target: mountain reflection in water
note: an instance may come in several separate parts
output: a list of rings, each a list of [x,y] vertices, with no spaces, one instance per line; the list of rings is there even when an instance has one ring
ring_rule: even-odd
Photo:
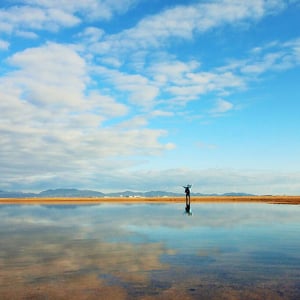
[[[193,216],[187,218],[184,214],[184,206],[177,204],[142,204],[56,205],[0,205],[0,299],[300,299],[300,206],[259,204],[228,204],[193,204]]]

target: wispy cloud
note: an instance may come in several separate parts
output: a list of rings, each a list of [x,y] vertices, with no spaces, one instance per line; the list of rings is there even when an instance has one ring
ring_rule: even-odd
[[[293,39],[289,41],[274,41],[263,46],[254,48],[249,52],[249,56],[246,59],[234,61],[226,66],[220,68],[223,72],[230,70],[235,73],[240,74],[246,78],[253,76],[258,76],[271,71],[283,71],[290,68],[297,67],[300,63],[300,39]]]
[[[215,106],[210,112],[214,115],[218,115],[223,114],[233,109],[234,107],[234,105],[230,102],[222,99],[218,99],[216,102]]]
[[[170,8],[159,14],[147,17],[142,20],[134,27],[117,34],[106,37],[104,41],[100,41],[95,47],[96,52],[103,50],[111,52],[124,50],[130,52],[134,49],[148,48],[150,47],[159,48],[165,46],[169,39],[177,38],[184,39],[192,39],[194,35],[200,32],[204,32],[212,28],[225,24],[235,24],[242,21],[249,21],[258,19],[266,15],[277,12],[283,9],[285,2],[280,0],[272,1],[254,0],[256,1],[246,2],[222,0],[209,3],[202,3],[194,5],[177,6]]]

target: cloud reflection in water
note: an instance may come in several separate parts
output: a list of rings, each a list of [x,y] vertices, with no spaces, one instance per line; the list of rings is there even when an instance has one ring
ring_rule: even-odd
[[[1,299],[10,299],[14,298],[46,296],[51,299],[63,299],[67,298],[88,299],[110,298],[119,299],[151,299],[160,297],[164,299],[197,299],[200,294],[212,299],[217,299],[221,295],[228,295],[227,299],[250,299],[263,296],[267,299],[290,299],[291,295],[300,295],[299,278],[300,255],[298,250],[300,246],[299,237],[300,229],[299,206],[288,206],[256,204],[201,204],[193,205],[194,216],[188,218],[183,215],[183,206],[178,204],[166,205],[147,204],[115,205],[102,204],[98,205],[64,206],[8,205],[0,205],[0,291]]]

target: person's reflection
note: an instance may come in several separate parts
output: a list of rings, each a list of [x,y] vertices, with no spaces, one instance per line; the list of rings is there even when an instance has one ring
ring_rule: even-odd
[[[191,185],[188,184],[187,186],[183,186],[185,189],[186,199],[186,203],[185,212],[189,215],[191,215],[190,197],[190,191]]]
[[[190,216],[192,215],[192,214],[191,210],[190,205],[187,205],[185,208],[185,213]]]

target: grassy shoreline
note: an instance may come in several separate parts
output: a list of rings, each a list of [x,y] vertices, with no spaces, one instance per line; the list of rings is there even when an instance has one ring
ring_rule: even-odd
[[[0,198],[0,204],[82,204],[105,203],[176,203],[185,203],[185,197],[183,196],[181,197],[112,197],[97,197],[93,198],[83,197],[63,197],[41,198]],[[258,203],[281,204],[291,204],[300,205],[300,196],[208,196],[196,197],[191,196],[191,203]]]

